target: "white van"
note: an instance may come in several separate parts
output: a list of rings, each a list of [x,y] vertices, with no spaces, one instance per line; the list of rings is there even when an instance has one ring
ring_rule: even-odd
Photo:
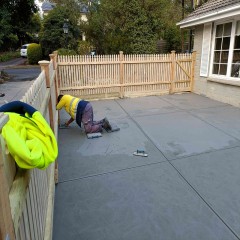
[[[31,44],[26,44],[22,45],[22,46],[20,50],[20,53],[21,57],[27,57],[27,47]]]

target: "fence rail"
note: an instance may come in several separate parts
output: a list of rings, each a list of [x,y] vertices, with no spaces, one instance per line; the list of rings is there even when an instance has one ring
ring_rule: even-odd
[[[0,134],[1,147],[0,152],[0,214],[0,239],[21,240],[48,240],[52,239],[52,220],[54,193],[55,164],[51,164],[46,170],[40,170],[36,169],[30,170],[25,170],[18,168],[13,159],[9,153],[5,142]],[[42,69],[41,73],[21,100],[31,105],[40,111],[51,127],[57,138],[57,121],[58,115],[55,107],[56,105],[57,87],[55,82],[56,66],[55,60],[56,56],[53,54],[50,62],[46,61],[39,62]],[[7,115],[0,115],[0,133],[4,125],[8,120]]]
[[[193,75],[195,60],[195,53],[191,54],[177,54],[173,50],[171,54],[163,54],[125,55],[121,51],[119,55],[81,56],[58,56],[58,74],[59,90],[64,94],[69,94],[86,98],[126,97],[162,94],[186,91],[191,91],[193,79]]]

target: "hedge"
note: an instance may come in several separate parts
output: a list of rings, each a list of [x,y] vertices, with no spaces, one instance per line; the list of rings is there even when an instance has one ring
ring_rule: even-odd
[[[41,45],[36,43],[33,43],[29,45],[27,49],[27,53],[28,63],[31,64],[37,64],[38,62],[38,61],[42,60],[42,50]]]

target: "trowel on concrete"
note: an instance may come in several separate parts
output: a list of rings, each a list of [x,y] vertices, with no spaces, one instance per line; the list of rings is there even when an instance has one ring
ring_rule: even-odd
[[[133,155],[138,156],[144,157],[148,157],[148,154],[143,150],[138,150],[134,152]]]
[[[99,131],[98,133],[88,133],[87,136],[88,139],[92,139],[102,137],[102,135]]]
[[[59,127],[59,129],[69,129],[70,127],[65,124],[60,124]]]

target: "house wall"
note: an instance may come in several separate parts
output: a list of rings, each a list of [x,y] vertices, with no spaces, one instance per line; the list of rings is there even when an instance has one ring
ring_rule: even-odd
[[[203,29],[203,25],[198,25],[200,26],[196,26],[195,30],[194,41],[194,52],[195,50],[197,52],[196,56],[195,75],[195,79],[194,83],[193,92],[198,94],[203,95],[216,100],[233,105],[239,107],[240,107],[240,82],[235,83],[231,81],[226,80],[221,82],[215,82],[219,80],[214,81],[208,77],[201,77],[200,74],[201,57],[202,49]],[[221,81],[220,78],[219,81]]]

